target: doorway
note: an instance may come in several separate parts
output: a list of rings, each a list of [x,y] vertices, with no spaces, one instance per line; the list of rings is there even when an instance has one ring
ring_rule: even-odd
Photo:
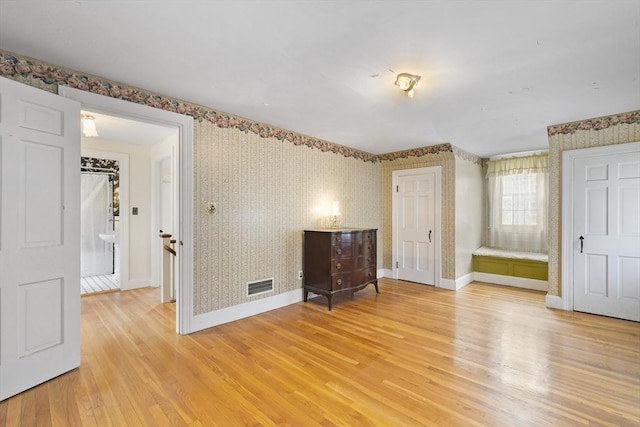
[[[175,266],[176,288],[176,331],[181,334],[186,334],[192,332],[193,314],[193,250],[192,246],[193,222],[193,118],[179,114],[75,89],[61,86],[58,91],[61,96],[79,101],[83,109],[107,115],[165,127],[170,127],[176,130],[178,142],[175,151],[175,180],[177,215],[175,221],[179,226],[176,231],[178,242],[176,249],[177,254]],[[134,218],[138,210],[132,204],[127,213],[130,218]],[[124,258],[124,243],[122,243],[122,257]],[[148,227],[152,234],[158,231]],[[122,276],[127,263],[123,263]],[[150,172],[145,179],[150,179]],[[132,175],[131,179],[139,179]],[[121,223],[125,215],[121,215]],[[121,234],[126,234],[121,228]],[[126,211],[121,205],[122,212]],[[137,169],[131,167],[132,172]]]
[[[394,171],[392,175],[393,183],[393,261],[394,278],[435,286],[439,285],[440,269],[440,245],[441,185],[441,166]]]
[[[563,156],[563,267],[562,293],[565,307],[572,310],[636,321],[640,320],[640,142],[566,151]]]

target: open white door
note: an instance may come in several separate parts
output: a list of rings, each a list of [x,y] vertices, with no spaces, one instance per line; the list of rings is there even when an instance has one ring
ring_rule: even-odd
[[[394,204],[395,208],[394,219],[394,252],[396,272],[396,278],[431,285],[436,285],[436,262],[439,237],[437,214],[440,208],[438,194],[440,167],[433,167],[399,171],[394,172]]]
[[[80,103],[6,79],[0,78],[0,391],[0,401],[80,366],[80,105]]]
[[[621,144],[605,150],[586,150],[572,153],[571,163],[567,165],[568,172],[572,170],[573,211],[572,244],[574,310],[631,320],[640,321],[640,144]]]

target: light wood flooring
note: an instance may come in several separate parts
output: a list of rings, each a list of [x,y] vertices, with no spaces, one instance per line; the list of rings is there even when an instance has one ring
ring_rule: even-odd
[[[455,292],[383,278],[378,296],[371,286],[349,298],[335,298],[333,311],[326,310],[326,299],[318,298],[186,336],[174,334],[175,306],[157,303],[157,289],[142,289],[82,298],[82,367],[0,403],[0,426],[169,426],[507,426],[640,425],[640,323],[545,308],[542,292],[475,283]]]

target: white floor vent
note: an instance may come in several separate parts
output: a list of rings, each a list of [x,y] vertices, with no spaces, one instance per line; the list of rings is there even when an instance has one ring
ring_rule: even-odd
[[[264,279],[256,281],[251,282],[247,282],[247,296],[252,296],[273,291],[273,286],[274,278],[267,278],[269,279]]]

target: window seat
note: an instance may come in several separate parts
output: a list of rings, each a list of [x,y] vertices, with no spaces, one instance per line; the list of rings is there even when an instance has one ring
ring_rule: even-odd
[[[505,276],[510,276],[544,281],[548,280],[548,254],[508,251],[486,247],[481,247],[473,252],[473,266],[474,272]]]

